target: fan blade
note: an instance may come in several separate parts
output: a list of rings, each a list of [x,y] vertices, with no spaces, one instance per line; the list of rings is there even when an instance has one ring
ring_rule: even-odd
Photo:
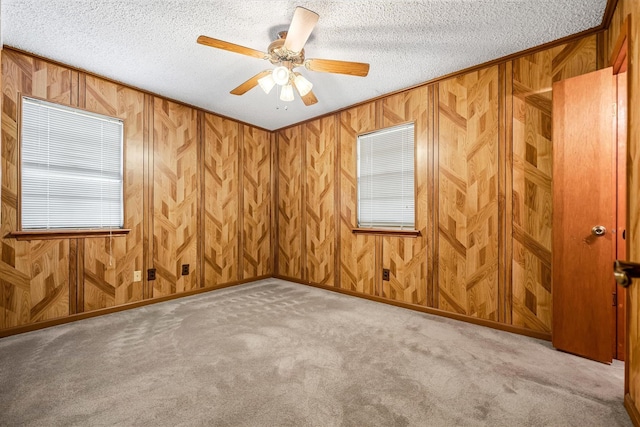
[[[306,106],[309,106],[314,104],[318,102],[318,101],[314,94],[311,90],[305,95],[301,95],[299,90],[295,83],[294,79],[293,85],[301,98]],[[299,75],[301,74],[296,72],[295,75]]]
[[[301,98],[306,106],[309,106],[317,103],[318,101],[313,92],[314,91],[309,91],[305,96],[301,96]]]
[[[304,64],[306,68],[312,71],[343,74],[364,77],[368,75],[370,65],[366,63],[353,62],[333,60],[323,59],[308,59]]]
[[[260,59],[264,59],[267,55],[266,53],[250,48],[216,39],[201,35],[197,38],[197,43],[204,45],[237,53],[253,57]]]
[[[284,43],[284,47],[291,52],[300,52],[303,48],[318,20],[319,15],[307,9],[298,6],[295,10],[293,18],[291,23]]]
[[[242,95],[251,89],[258,85],[258,80],[263,77],[271,73],[271,70],[264,70],[249,79],[231,91],[230,93],[236,95]]]

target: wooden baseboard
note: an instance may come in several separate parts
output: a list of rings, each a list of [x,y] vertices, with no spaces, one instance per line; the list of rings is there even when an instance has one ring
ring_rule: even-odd
[[[252,278],[192,290],[177,294],[143,300],[111,307],[71,315],[63,317],[25,325],[0,330],[0,338],[33,331],[76,321],[118,312],[167,301],[212,291],[272,277],[271,275],[265,275]]]
[[[257,277],[231,282],[210,287],[196,289],[182,293],[139,301],[102,309],[86,312],[26,325],[0,330],[0,338],[32,331],[94,317],[118,312],[198,294],[247,283],[272,277],[343,294],[382,303],[388,304],[429,314],[436,315],[500,330],[549,341],[551,340],[551,334],[512,326],[497,322],[458,314],[446,311],[393,300],[387,298],[363,294],[353,291],[326,285],[317,284],[295,278],[279,275],[265,275]]]
[[[495,329],[527,336],[548,341],[551,341],[551,334],[513,326],[493,321],[473,317],[409,303],[401,302],[382,297],[363,294],[357,292],[336,287],[312,283],[297,278],[293,278],[279,275],[273,277],[280,279],[318,288],[336,292],[347,295],[362,298],[369,300],[388,304],[429,314],[436,315]]]
[[[635,427],[640,427],[640,414],[635,403],[629,393],[627,393],[624,398],[624,405],[630,418],[632,422]]]

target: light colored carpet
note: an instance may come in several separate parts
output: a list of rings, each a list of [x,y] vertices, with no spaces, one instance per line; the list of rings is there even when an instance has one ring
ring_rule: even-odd
[[[631,426],[623,405],[623,363],[609,366],[555,351],[547,342],[274,279],[267,280],[68,324],[0,340],[0,425],[53,425],[348,426]]]

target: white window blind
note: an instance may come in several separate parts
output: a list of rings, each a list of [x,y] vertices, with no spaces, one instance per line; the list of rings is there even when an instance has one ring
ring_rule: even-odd
[[[367,228],[373,228],[377,227],[411,229],[415,228],[414,177],[414,125],[412,123],[358,136],[358,227]]]
[[[21,210],[22,229],[52,229],[123,228],[123,176],[122,172],[123,146],[123,124],[120,120],[39,100],[23,97],[21,129]]]

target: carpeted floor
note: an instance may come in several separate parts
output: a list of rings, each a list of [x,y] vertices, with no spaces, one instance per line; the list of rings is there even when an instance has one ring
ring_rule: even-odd
[[[0,340],[0,425],[83,426],[119,425],[290,426],[628,426],[632,425],[623,407],[623,364],[604,365],[556,351],[546,342],[274,279],[257,282],[33,332]]]

